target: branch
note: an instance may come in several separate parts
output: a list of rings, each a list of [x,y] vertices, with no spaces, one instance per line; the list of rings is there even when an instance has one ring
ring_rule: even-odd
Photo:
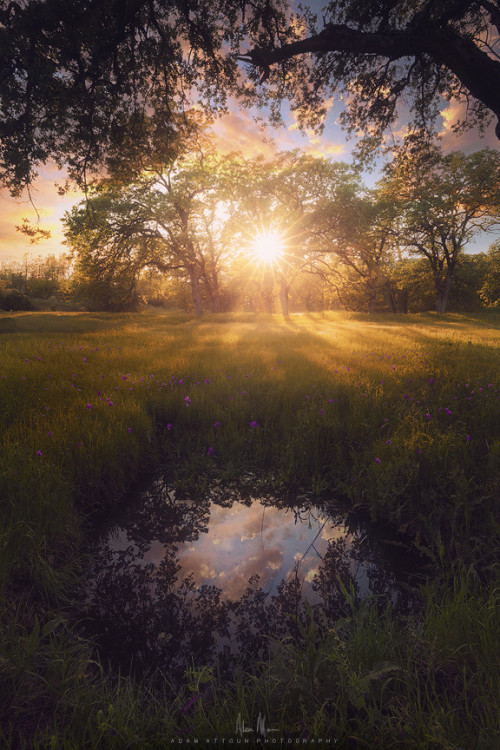
[[[500,34],[500,8],[493,3],[489,0],[481,0],[480,5],[483,8],[489,13],[492,23]]]
[[[471,39],[461,36],[449,26],[429,21],[425,28],[409,26],[406,30],[394,30],[386,32],[366,32],[355,30],[340,24],[329,24],[317,35],[276,48],[256,48],[237,58],[241,61],[269,71],[270,66],[304,54],[321,54],[341,52],[353,55],[378,55],[392,61],[402,58],[417,57],[424,54],[430,57],[436,66],[446,68],[453,73],[468,91],[494,113],[499,121],[495,132],[500,140],[500,63],[478,48]]]
[[[311,37],[284,45],[278,49],[264,48],[256,48],[250,51],[245,55],[238,56],[238,60],[266,69],[275,63],[282,62],[299,55],[310,53],[345,52],[355,54],[376,54],[393,60],[403,57],[413,56],[425,50],[425,41],[420,34],[404,31],[397,31],[373,33],[354,30],[345,25],[337,24],[328,24],[323,31]]]

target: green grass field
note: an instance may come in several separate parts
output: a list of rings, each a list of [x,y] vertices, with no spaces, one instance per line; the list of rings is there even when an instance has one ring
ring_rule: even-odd
[[[369,316],[343,313],[293,315],[288,322],[277,316],[221,315],[198,319],[182,314],[10,314],[0,318],[0,480],[1,514],[0,580],[4,594],[1,629],[0,686],[4,745],[48,747],[167,747],[186,718],[178,709],[201,683],[208,698],[192,707],[190,721],[199,738],[229,731],[238,712],[249,717],[258,704],[287,736],[337,736],[337,747],[499,747],[498,606],[500,423],[500,312],[489,311],[475,315]],[[116,679],[97,663],[91,646],[77,637],[65,613],[78,578],[80,554],[97,512],[121,501],[132,484],[161,465],[178,485],[208,487],[213,479],[232,481],[256,471],[272,484],[304,489],[366,508],[372,515],[405,532],[433,563],[435,581],[426,591],[424,621],[400,623],[389,613],[381,620],[366,606],[326,635],[311,628],[302,644],[283,644],[273,664],[260,665],[258,674],[240,676],[229,686],[202,672],[190,673],[177,703],[158,693],[157,682],[138,685],[130,678]]]

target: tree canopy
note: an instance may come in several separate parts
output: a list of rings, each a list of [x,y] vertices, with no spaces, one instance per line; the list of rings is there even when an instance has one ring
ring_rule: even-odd
[[[410,103],[417,127],[428,130],[437,114],[441,97],[466,101],[468,122],[482,125],[492,113],[500,120],[500,63],[497,45],[500,26],[500,3],[496,0],[376,0],[331,0],[322,11],[321,22],[315,14],[307,10],[302,14],[300,39],[292,39],[290,34],[275,34],[271,44],[257,45],[241,58],[261,70],[269,86],[280,87],[290,97],[302,121],[321,120],[325,112],[325,102],[334,94],[340,92],[348,97],[344,120],[350,127],[366,130],[369,143],[379,142],[385,128],[395,121],[398,104],[403,97]],[[496,133],[500,139],[500,121]]]
[[[140,153],[151,126],[169,142],[175,142],[182,105],[196,98],[216,112],[225,106],[229,93],[244,103],[266,102],[276,117],[281,99],[288,96],[300,122],[320,126],[331,95],[341,94],[347,103],[343,122],[364,132],[369,146],[380,143],[385,128],[396,119],[398,101],[409,101],[417,126],[430,129],[442,98],[467,100],[467,122],[483,125],[491,113],[500,119],[500,63],[495,47],[500,21],[500,0],[376,0],[335,0],[326,5],[321,20],[309,9],[296,14],[287,0],[195,0],[0,0],[0,177],[15,193],[31,183],[38,167],[51,158],[68,167],[71,176],[81,180],[90,169],[100,170],[132,142]]]
[[[492,230],[500,225],[500,152],[489,149],[484,149],[467,156],[459,151],[444,155],[436,148],[429,145],[427,150],[409,154],[403,151],[386,168],[386,175],[381,188],[398,218],[400,243],[402,248],[426,258],[430,266],[437,296],[436,308],[438,312],[445,312],[450,289],[460,255],[478,232]]]

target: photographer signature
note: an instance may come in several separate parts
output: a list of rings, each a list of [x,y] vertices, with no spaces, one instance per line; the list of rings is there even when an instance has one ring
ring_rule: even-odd
[[[236,722],[236,734],[240,736],[240,737],[247,733],[254,733],[265,738],[267,733],[278,732],[278,729],[274,728],[266,728],[265,718],[260,712],[257,718],[255,730],[253,728],[246,725],[244,719],[241,718],[241,714],[238,714]]]

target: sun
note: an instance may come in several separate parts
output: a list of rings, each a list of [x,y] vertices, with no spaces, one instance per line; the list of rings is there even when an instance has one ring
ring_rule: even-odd
[[[275,232],[265,232],[258,235],[252,243],[253,252],[257,260],[263,263],[272,264],[276,262],[283,254],[283,241],[279,234]]]

